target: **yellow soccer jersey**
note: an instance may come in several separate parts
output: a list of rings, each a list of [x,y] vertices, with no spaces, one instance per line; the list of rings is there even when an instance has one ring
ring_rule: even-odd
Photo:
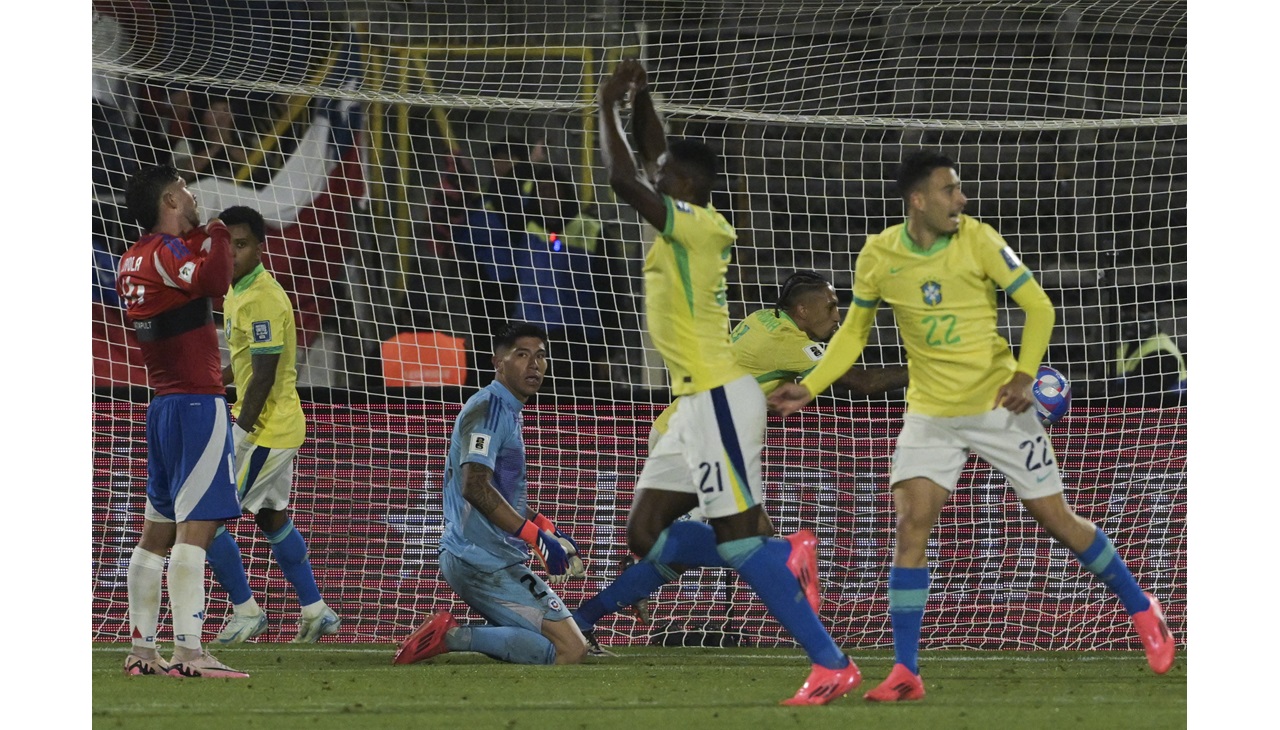
[[[266,269],[260,266],[235,284],[224,299],[224,325],[235,383],[239,392],[244,393],[252,374],[251,360],[253,354],[279,354],[278,372],[252,437],[253,443],[270,448],[291,448],[300,446],[305,438],[306,422],[296,387],[296,329],[291,303],[282,287]],[[242,403],[238,400],[232,411],[238,417]]]
[[[938,240],[930,250],[921,250],[908,236],[904,222],[869,238],[855,265],[853,303],[845,324],[832,340],[827,360],[802,382],[814,393],[823,391],[846,369],[851,352],[855,359],[866,342],[876,306],[883,301],[891,305],[907,354],[910,380],[907,393],[908,411],[937,416],[973,415],[992,409],[997,391],[1018,370],[1034,375],[1048,345],[1053,319],[1053,305],[1028,270],[993,227],[963,215],[957,234]],[[998,333],[996,287],[1004,289],[1028,313],[1016,362],[1007,341]]]
[[[742,320],[731,334],[731,344],[737,363],[754,376],[766,395],[785,382],[792,382],[810,372],[823,355],[825,344],[811,340],[785,312],[776,313],[772,307],[754,312]],[[665,433],[667,423],[677,408],[678,398],[662,412],[653,424],[659,433]]]
[[[664,196],[667,207],[666,225],[655,241],[645,261],[646,311],[649,332],[670,373],[672,393],[676,396],[705,391],[732,381],[747,372],[736,364],[730,343],[726,276],[737,234],[726,220],[710,206],[702,207]]]

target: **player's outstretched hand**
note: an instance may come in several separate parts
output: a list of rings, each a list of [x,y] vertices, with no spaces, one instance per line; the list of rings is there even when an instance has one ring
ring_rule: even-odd
[[[768,396],[767,403],[769,413],[785,417],[799,410],[809,403],[814,397],[805,386],[798,383],[784,383],[779,386]]]
[[[534,522],[527,519],[515,534],[526,542],[530,547],[531,551],[538,559],[549,576],[564,575],[568,567],[568,554],[557,538],[552,534],[538,528]]]

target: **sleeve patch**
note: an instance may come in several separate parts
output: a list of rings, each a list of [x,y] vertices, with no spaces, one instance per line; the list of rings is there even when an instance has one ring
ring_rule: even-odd
[[[1001,254],[1010,271],[1015,270],[1022,265],[1020,261],[1009,246],[1007,246],[1001,250]]]
[[[803,349],[806,355],[813,361],[819,361],[824,354],[826,345],[823,343],[813,343],[804,347]]]
[[[255,343],[271,342],[272,337],[271,321],[256,321],[251,324],[252,340]]]
[[[690,214],[693,212],[691,206],[686,202],[678,200],[675,200],[674,203],[676,209],[684,213]]]
[[[181,266],[178,273],[179,278],[183,281],[189,284],[192,282],[196,266],[195,262],[191,261],[188,261]]]
[[[475,454],[488,457],[489,453],[489,449],[491,438],[489,434],[481,433],[472,433],[469,440],[468,453]]]

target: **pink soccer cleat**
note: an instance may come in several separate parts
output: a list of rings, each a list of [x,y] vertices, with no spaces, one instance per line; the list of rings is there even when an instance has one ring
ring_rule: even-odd
[[[421,626],[412,633],[398,648],[393,658],[393,664],[413,664],[449,651],[445,643],[445,637],[448,631],[458,625],[453,616],[447,611],[440,611],[433,615]]]
[[[822,601],[818,576],[818,568],[816,551],[817,539],[813,532],[807,529],[801,529],[785,538],[792,546],[787,562],[788,569],[795,575],[810,605],[815,613],[819,613]]]
[[[861,671],[850,658],[846,667],[839,669],[829,669],[815,664],[805,682],[793,697],[781,701],[782,705],[793,706],[826,704],[846,694],[857,686],[862,680]]]
[[[1156,674],[1164,674],[1172,667],[1175,656],[1176,644],[1167,624],[1160,604],[1154,596],[1147,593],[1150,604],[1150,608],[1132,615],[1133,624],[1139,635],[1150,667]]]
[[[875,702],[917,701],[924,698],[925,692],[922,681],[919,675],[910,671],[905,665],[899,663],[894,665],[889,675],[880,685],[864,694],[864,699]]]

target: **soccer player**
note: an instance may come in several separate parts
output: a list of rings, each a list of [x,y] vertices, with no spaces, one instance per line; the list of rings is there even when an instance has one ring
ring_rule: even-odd
[[[207,549],[222,521],[240,516],[240,506],[233,481],[230,417],[221,376],[221,358],[213,314],[213,299],[225,294],[231,281],[232,257],[228,228],[217,218],[201,226],[196,199],[172,165],[145,167],[132,177],[125,192],[128,212],[145,233],[121,258],[116,286],[133,326],[154,394],[146,413],[146,437],[148,460],[147,499],[141,537],[131,556],[127,573],[128,613],[132,645],[123,670],[129,675],[247,678],[249,674],[229,668],[203,649],[201,642],[205,605],[204,567]],[[172,615],[175,648],[170,662],[160,657],[156,639],[161,601],[162,576],[166,581]]]
[[[613,191],[660,232],[645,261],[645,307],[650,336],[665,361],[680,404],[661,439],[647,457],[639,477],[627,527],[629,549],[672,580],[676,573],[666,566],[728,565],[753,589],[770,612],[803,647],[814,665],[804,685],[784,704],[824,704],[850,691],[862,678],[857,666],[840,650],[817,616],[797,575],[815,585],[816,559],[812,543],[772,537],[763,513],[761,456],[766,419],[765,398],[754,377],[736,361],[730,342],[726,275],[737,233],[709,203],[716,176],[716,156],[704,143],[693,140],[668,140],[647,88],[646,70],[636,59],[622,61],[598,91],[602,150]],[[638,146],[645,170],[638,168],[623,130],[618,108],[629,94]],[[678,518],[698,506],[710,525]]]
[[[918,646],[930,580],[926,554],[927,541],[940,512],[954,490],[969,453],[974,452],[1006,476],[1030,515],[1120,599],[1140,635],[1149,665],[1156,673],[1166,673],[1173,663],[1175,647],[1157,600],[1139,587],[1109,538],[1097,527],[1071,510],[1063,496],[1063,483],[1054,451],[1033,407],[1032,383],[1048,346],[1056,312],[1051,300],[995,229],[962,213],[967,202],[954,161],[936,151],[919,150],[904,157],[898,173],[897,187],[906,204],[907,220],[869,238],[855,264],[853,305],[820,364],[799,383],[780,385],[768,399],[772,410],[785,416],[804,406],[856,361],[867,341],[879,302],[890,304],[907,352],[910,377],[904,423],[898,438],[890,474],[896,517],[896,538],[888,591],[896,663],[886,681],[864,695],[870,701],[920,700],[925,693],[918,666]],[[1016,359],[997,328],[996,288],[1003,289],[1026,313]]]
[[[466,402],[454,423],[444,474],[444,530],[441,540],[440,569],[446,581],[470,607],[486,618],[488,625],[460,626],[448,610],[435,613],[400,645],[393,658],[393,664],[411,664],[449,651],[474,651],[510,663],[543,665],[580,663],[586,654],[586,641],[561,599],[547,583],[526,566],[532,552],[550,577],[565,575],[569,558],[565,544],[576,554],[576,544],[527,503],[526,452],[521,430],[523,405],[541,388],[548,368],[547,335],[539,326],[524,322],[513,322],[495,338],[493,360],[495,379]]]
[[[261,262],[266,225],[260,212],[245,206],[232,206],[218,215],[230,232],[234,261],[232,284],[223,304],[225,334],[232,361],[220,374],[225,385],[238,384],[238,399],[232,409],[236,419],[233,425],[237,487],[243,511],[253,514],[255,523],[268,540],[273,556],[297,595],[301,609],[295,643],[312,643],[339,630],[342,621],[322,599],[309,561],[306,541],[291,521],[288,511],[296,455],[305,438],[306,422],[296,387],[296,331],[292,305],[285,291]],[[241,643],[268,630],[268,618],[254,598],[245,573],[239,546],[225,527],[219,527],[206,555],[214,574],[233,602],[233,613],[216,639],[220,643]]]
[[[757,310],[746,317],[733,330],[730,338],[736,362],[754,376],[766,396],[783,382],[794,382],[812,370],[823,355],[825,346],[840,324],[838,301],[834,287],[816,271],[797,271],[783,282],[775,306]],[[595,640],[594,629],[599,620],[630,604],[643,622],[648,620],[647,597],[660,586],[670,581],[666,575],[684,573],[684,566],[670,565],[661,568],[653,561],[636,562],[633,558],[624,561],[625,569],[612,584],[582,604],[574,613],[574,618],[588,640],[593,655],[607,654]],[[878,368],[852,367],[837,381],[854,395],[864,396],[906,387],[908,380],[905,366]],[[678,397],[655,421],[651,430],[649,450],[653,451],[681,402]],[[815,539],[810,531],[801,531],[785,539]],[[810,599],[815,611],[819,609],[816,581]],[[702,539],[714,542],[714,535],[704,530]],[[765,528],[772,534],[772,523]]]

